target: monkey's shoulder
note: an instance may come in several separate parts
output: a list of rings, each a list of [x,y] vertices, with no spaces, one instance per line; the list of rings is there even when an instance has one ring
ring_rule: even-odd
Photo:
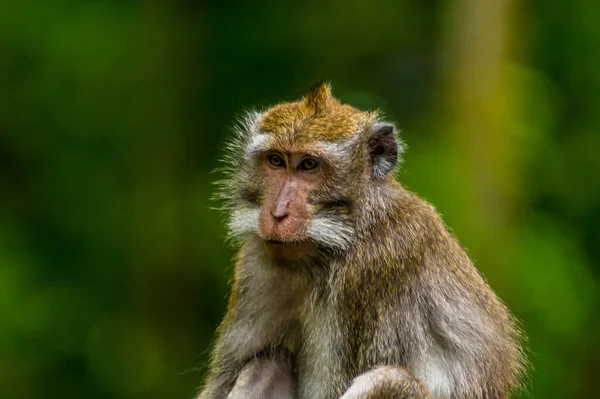
[[[446,225],[439,213],[433,205],[411,192],[399,187],[397,196],[382,218],[375,221],[372,227],[358,239],[348,257],[347,264],[340,276],[340,286],[346,290],[356,290],[363,293],[365,298],[369,296],[399,298],[416,292],[427,301],[427,297],[433,295],[438,287],[447,287],[447,293],[471,297],[478,302],[495,302],[495,296],[489,288],[462,245]],[[377,287],[376,291],[369,287]]]
[[[393,198],[383,212],[375,216],[369,221],[368,226],[359,235],[351,254],[356,262],[361,263],[368,268],[373,264],[373,268],[385,270],[417,266],[424,261],[425,254],[432,251],[442,252],[453,251],[464,253],[463,249],[443,221],[441,216],[434,206],[414,193],[407,190],[397,184]]]

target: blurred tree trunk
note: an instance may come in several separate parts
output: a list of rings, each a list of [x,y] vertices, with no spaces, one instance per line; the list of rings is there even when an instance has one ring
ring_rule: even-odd
[[[457,154],[459,188],[452,195],[460,195],[459,202],[464,208],[459,214],[471,215],[470,219],[459,222],[458,229],[469,237],[471,250],[476,256],[481,255],[488,266],[498,266],[502,258],[502,249],[497,247],[497,242],[505,242],[504,238],[513,221],[515,209],[515,194],[518,184],[517,146],[509,130],[508,89],[505,80],[505,70],[509,53],[509,35],[511,28],[511,0],[457,0],[451,4],[446,25],[445,46],[446,83],[445,108],[448,112],[447,142],[453,154]],[[485,273],[489,275],[499,272],[499,267],[494,267]]]

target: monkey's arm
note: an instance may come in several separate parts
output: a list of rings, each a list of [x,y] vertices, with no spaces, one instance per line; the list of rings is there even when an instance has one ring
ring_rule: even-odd
[[[410,399],[430,399],[431,397],[421,380],[402,367],[396,366],[381,366],[373,369],[360,375],[354,379],[350,387],[340,399],[380,399],[387,398]]]
[[[274,300],[272,296],[284,296],[281,290],[285,290],[285,286],[278,282],[267,272],[256,267],[250,274],[241,261],[236,266],[236,273],[229,301],[227,313],[217,332],[217,338],[213,349],[209,373],[198,399],[245,398],[292,398],[294,377],[292,355],[284,346],[282,339],[289,312],[282,311],[278,301]]]
[[[268,354],[264,352],[256,355],[237,367],[232,364],[213,364],[211,373],[199,396],[199,399],[225,398],[230,399],[261,399],[272,398],[291,399],[295,398],[296,382],[292,359],[288,352],[282,349],[273,351]]]
[[[292,356],[286,349],[277,347],[275,342],[268,342],[259,338],[258,333],[263,328],[259,324],[253,324],[244,318],[232,322],[228,315],[220,328],[208,377],[197,399],[219,399],[224,398],[233,399],[292,398],[295,390],[295,381]],[[272,349],[265,350],[266,346]]]
[[[259,399],[270,398],[293,399],[296,383],[291,363],[291,359],[286,358],[283,352],[278,354],[276,358],[264,357],[258,357],[248,362],[239,374],[235,384],[227,398],[230,399]]]

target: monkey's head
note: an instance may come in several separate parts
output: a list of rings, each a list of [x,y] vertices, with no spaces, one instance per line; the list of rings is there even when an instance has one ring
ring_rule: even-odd
[[[322,82],[314,86],[301,101],[279,104],[262,112],[252,112],[244,118],[235,138],[229,146],[226,171],[228,176],[221,184],[230,216],[231,237],[241,238],[251,235],[258,236],[273,255],[280,260],[298,260],[324,249],[332,253],[342,253],[351,247],[359,224],[364,225],[368,217],[357,215],[357,209],[367,209],[371,213],[377,211],[378,197],[386,195],[386,188],[394,182],[392,175],[403,147],[392,124],[381,121],[377,112],[364,112],[342,103],[332,96],[330,86]]]

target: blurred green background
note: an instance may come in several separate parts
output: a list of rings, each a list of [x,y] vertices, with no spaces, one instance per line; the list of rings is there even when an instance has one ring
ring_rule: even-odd
[[[600,177],[600,4],[597,0],[559,1],[526,0],[316,1],[196,2],[189,0],[114,1],[4,0],[0,6],[0,398],[191,398],[202,379],[210,339],[225,309],[232,251],[224,242],[223,220],[210,199],[221,150],[235,118],[245,108],[299,98],[319,77],[331,80],[335,94],[344,101],[365,108],[381,108],[401,129],[409,147],[399,180],[437,206],[496,291],[518,317],[529,337],[531,368],[527,398],[594,398],[600,366]]]

